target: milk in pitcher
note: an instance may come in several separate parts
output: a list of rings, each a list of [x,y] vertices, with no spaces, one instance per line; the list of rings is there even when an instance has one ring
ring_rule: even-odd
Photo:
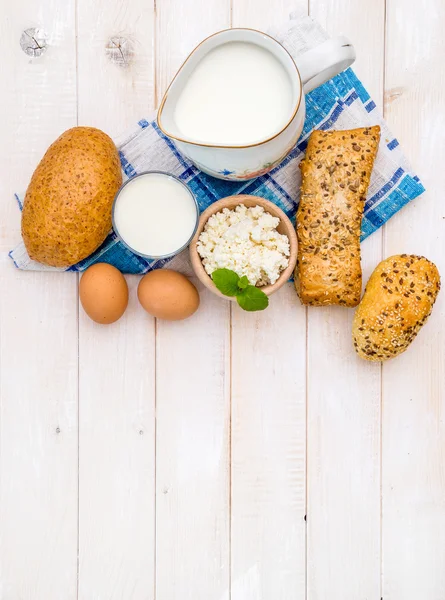
[[[268,50],[254,43],[242,42],[229,42],[216,47],[207,53],[192,72],[180,94],[175,108],[174,119],[179,133],[186,139],[213,145],[248,145],[263,141],[279,133],[287,124],[292,116],[296,101],[294,90],[288,73],[281,62]]]

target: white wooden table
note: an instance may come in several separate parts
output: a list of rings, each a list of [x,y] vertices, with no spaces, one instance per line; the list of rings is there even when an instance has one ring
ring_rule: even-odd
[[[309,10],[332,34],[348,34],[358,49],[356,69],[387,118],[429,191],[362,244],[366,277],[382,257],[401,252],[426,254],[445,272],[445,61],[445,2],[439,0],[218,0],[0,0],[1,97],[0,214],[0,600],[389,600],[445,600],[445,292],[440,297],[432,318],[408,353],[382,367],[357,360],[350,341],[351,310],[301,308],[290,284],[273,297],[270,308],[262,314],[247,314],[203,291],[201,311],[185,323],[156,322],[141,311],[134,296],[138,278],[130,278],[131,300],[126,316],[113,327],[96,326],[79,310],[76,274],[18,273],[6,253],[19,239],[19,216],[11,193],[24,189],[44,150],[62,131],[77,124],[98,126],[114,136],[153,109],[185,55],[206,35],[231,25],[264,29],[282,22],[293,9]],[[29,59],[18,44],[23,29],[42,26],[48,34],[49,48],[39,59]],[[109,60],[104,49],[112,35],[129,39],[134,55],[126,67]]]

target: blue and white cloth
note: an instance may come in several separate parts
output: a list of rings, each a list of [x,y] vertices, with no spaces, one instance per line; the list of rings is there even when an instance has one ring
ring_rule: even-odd
[[[146,170],[160,170],[174,174],[187,184],[195,195],[201,211],[220,198],[235,194],[251,194],[266,198],[277,204],[290,217],[294,219],[299,200],[300,176],[299,164],[304,155],[310,133],[315,129],[348,129],[379,124],[382,130],[381,143],[368,192],[362,227],[362,240],[379,228],[406,204],[424,192],[424,188],[418,177],[414,174],[396,139],[388,128],[367,91],[352,69],[349,69],[307,95],[307,113],[303,133],[297,144],[283,162],[269,173],[250,181],[230,182],[216,179],[203,173],[179,152],[174,143],[163,135],[157,126],[155,115],[140,120],[134,128],[115,141],[118,147],[123,170],[127,179]],[[17,268],[28,270],[62,270],[82,271],[95,262],[109,262],[125,273],[142,273],[167,265],[185,272],[189,271],[187,250],[177,258],[162,260],[148,260],[133,254],[117,239],[115,233],[111,232],[101,247],[85,260],[68,269],[56,269],[39,264],[29,258],[23,243],[9,253]],[[323,42],[328,36],[314,20],[308,17],[298,18],[292,15],[290,20],[284,28],[270,32],[295,57]],[[20,207],[23,198],[16,196]]]

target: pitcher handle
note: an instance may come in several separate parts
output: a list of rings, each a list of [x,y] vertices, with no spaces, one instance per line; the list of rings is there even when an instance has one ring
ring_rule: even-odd
[[[307,93],[318,87],[353,64],[356,57],[356,53],[354,47],[346,37],[342,36],[327,40],[321,44],[298,57],[296,61],[299,72],[302,80],[304,92]]]

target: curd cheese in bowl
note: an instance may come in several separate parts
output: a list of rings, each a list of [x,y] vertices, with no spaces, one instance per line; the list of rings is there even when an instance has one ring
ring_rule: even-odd
[[[280,234],[276,229],[280,222],[279,218],[273,216],[261,206],[248,207],[240,203],[234,210],[226,208],[210,217],[198,239],[197,250],[202,260],[206,272],[210,275],[216,270],[222,268],[231,269],[241,277],[246,275],[250,284],[258,287],[275,283],[284,269],[289,265],[290,246],[288,237],[284,234]]]
[[[251,285],[259,287],[268,296],[287,282],[291,276],[296,263],[297,249],[297,241],[295,229],[289,218],[278,206],[263,198],[247,195],[237,195],[224,198],[214,203],[203,212],[199,221],[198,228],[190,244],[190,254],[192,265],[196,275],[205,286],[216,294],[225,297],[217,288],[212,279],[212,273],[219,269],[228,269],[235,272],[240,278],[246,277]]]

